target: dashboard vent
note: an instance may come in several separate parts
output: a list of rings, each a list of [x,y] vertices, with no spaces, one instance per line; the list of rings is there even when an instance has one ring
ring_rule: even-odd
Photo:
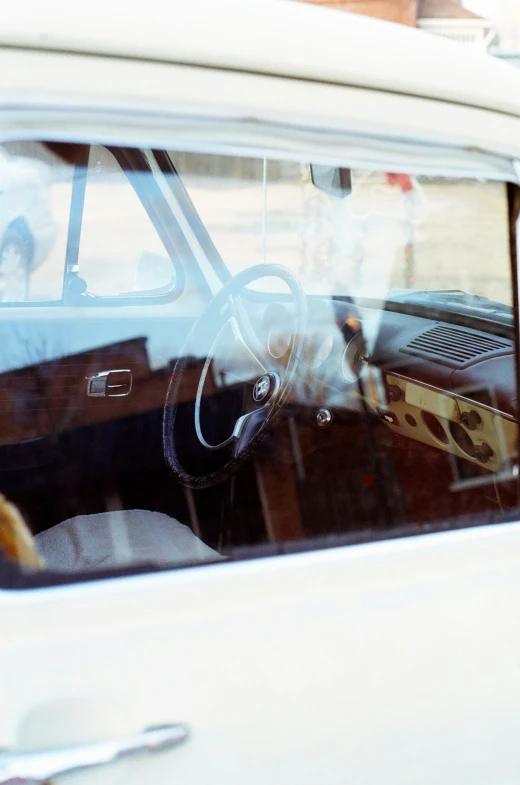
[[[514,351],[512,342],[489,335],[464,330],[449,326],[438,325],[425,331],[408,343],[402,350],[410,354],[430,359],[455,367],[461,367],[477,359],[481,359],[486,356]]]

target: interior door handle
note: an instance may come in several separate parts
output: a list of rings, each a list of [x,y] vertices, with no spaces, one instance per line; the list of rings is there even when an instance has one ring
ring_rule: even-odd
[[[184,725],[172,725],[147,729],[140,733],[111,740],[39,751],[14,753],[0,753],[0,785],[34,785],[42,783],[64,774],[105,765],[118,761],[128,756],[157,752],[169,749],[185,741],[190,733]]]
[[[128,369],[120,369],[116,370],[103,371],[87,378],[87,397],[124,397],[129,395],[132,389],[132,371]]]

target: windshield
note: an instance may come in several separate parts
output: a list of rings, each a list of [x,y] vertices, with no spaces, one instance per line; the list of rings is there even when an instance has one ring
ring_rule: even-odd
[[[403,300],[434,304],[423,296],[424,291],[435,291],[449,309],[485,308],[483,298],[501,304],[500,314],[511,314],[511,291],[509,283],[509,247],[506,186],[502,183],[356,170],[351,171],[351,193],[340,199],[314,186],[309,165],[268,160],[180,153],[170,155],[192,200],[229,271],[234,274],[254,264],[270,263],[283,264],[295,274],[308,294],[332,294],[360,299]],[[471,302],[460,293],[477,296]]]

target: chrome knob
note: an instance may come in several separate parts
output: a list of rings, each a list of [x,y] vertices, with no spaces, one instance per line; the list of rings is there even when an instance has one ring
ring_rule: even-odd
[[[324,428],[330,425],[333,419],[332,414],[328,409],[324,408],[320,408],[316,415],[316,423],[319,428]]]

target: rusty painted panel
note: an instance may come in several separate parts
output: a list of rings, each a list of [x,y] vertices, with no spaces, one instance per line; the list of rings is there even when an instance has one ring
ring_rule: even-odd
[[[371,16],[403,24],[415,26],[417,21],[417,12],[418,0],[303,0],[303,1],[347,11]]]

